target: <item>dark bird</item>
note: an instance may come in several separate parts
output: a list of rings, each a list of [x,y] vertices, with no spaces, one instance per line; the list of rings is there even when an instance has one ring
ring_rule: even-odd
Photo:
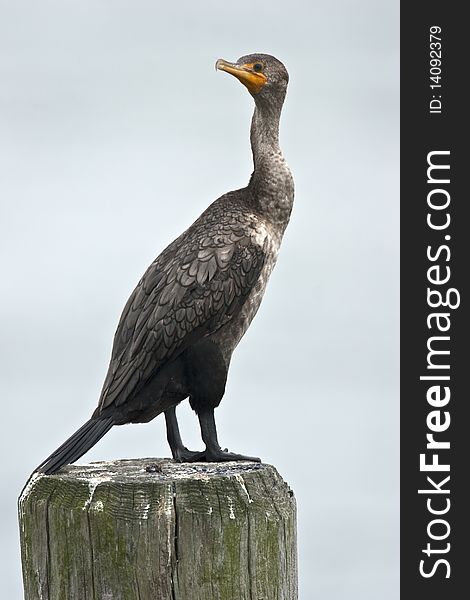
[[[290,217],[294,195],[293,178],[279,147],[279,122],[288,82],[288,74],[283,64],[272,56],[261,53],[241,57],[235,64],[219,59],[215,68],[232,74],[246,87],[254,99],[255,107],[251,125],[251,141],[254,169],[247,187],[226,193],[210,205],[195,222],[160,254],[146,271],[125,306],[116,331],[110,363],[97,408],[89,420],[41,464],[36,471],[48,474],[54,473],[62,466],[76,461],[115,425],[147,422],[165,412],[168,442],[174,459],[183,462],[260,460],[222,450],[218,442],[214,412],[223,397],[232,353],[249,326],[259,307],[270,275],[275,265],[282,238]],[[187,450],[181,439],[175,409],[187,397],[198,417],[205,451],[197,452]]]

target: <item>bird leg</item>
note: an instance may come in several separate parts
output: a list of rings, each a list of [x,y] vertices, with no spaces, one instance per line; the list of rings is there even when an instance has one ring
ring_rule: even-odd
[[[203,452],[201,457],[195,460],[204,460],[208,462],[246,461],[255,462],[261,462],[260,458],[247,456],[229,452],[221,449],[218,441],[214,413],[214,409],[206,409],[198,414],[201,430],[202,437],[207,449]]]
[[[198,460],[204,460],[200,458],[203,453],[189,450],[183,445],[176,415],[176,407],[174,406],[165,411],[165,416],[167,431],[167,438],[172,454],[174,460],[178,462],[194,462]]]

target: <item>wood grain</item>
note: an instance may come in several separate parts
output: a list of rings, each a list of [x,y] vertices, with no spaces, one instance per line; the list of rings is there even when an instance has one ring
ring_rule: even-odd
[[[253,463],[178,464],[166,459],[142,459],[99,463],[82,466],[68,466],[53,476],[35,475],[28,483],[19,500],[19,514],[25,600],[297,600],[296,509],[293,493],[273,466]]]

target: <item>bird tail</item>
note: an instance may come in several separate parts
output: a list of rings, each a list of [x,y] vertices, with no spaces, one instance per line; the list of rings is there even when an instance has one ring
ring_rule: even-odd
[[[75,462],[103,437],[112,427],[114,423],[112,417],[107,417],[98,419],[90,419],[83,425],[42,463],[34,471],[48,475],[55,473],[64,465]]]

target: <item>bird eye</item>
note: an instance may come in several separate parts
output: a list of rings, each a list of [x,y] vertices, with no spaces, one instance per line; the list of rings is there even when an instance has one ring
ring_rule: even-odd
[[[262,71],[263,67],[264,66],[260,63],[255,63],[253,66],[253,70],[257,72],[258,72]]]

